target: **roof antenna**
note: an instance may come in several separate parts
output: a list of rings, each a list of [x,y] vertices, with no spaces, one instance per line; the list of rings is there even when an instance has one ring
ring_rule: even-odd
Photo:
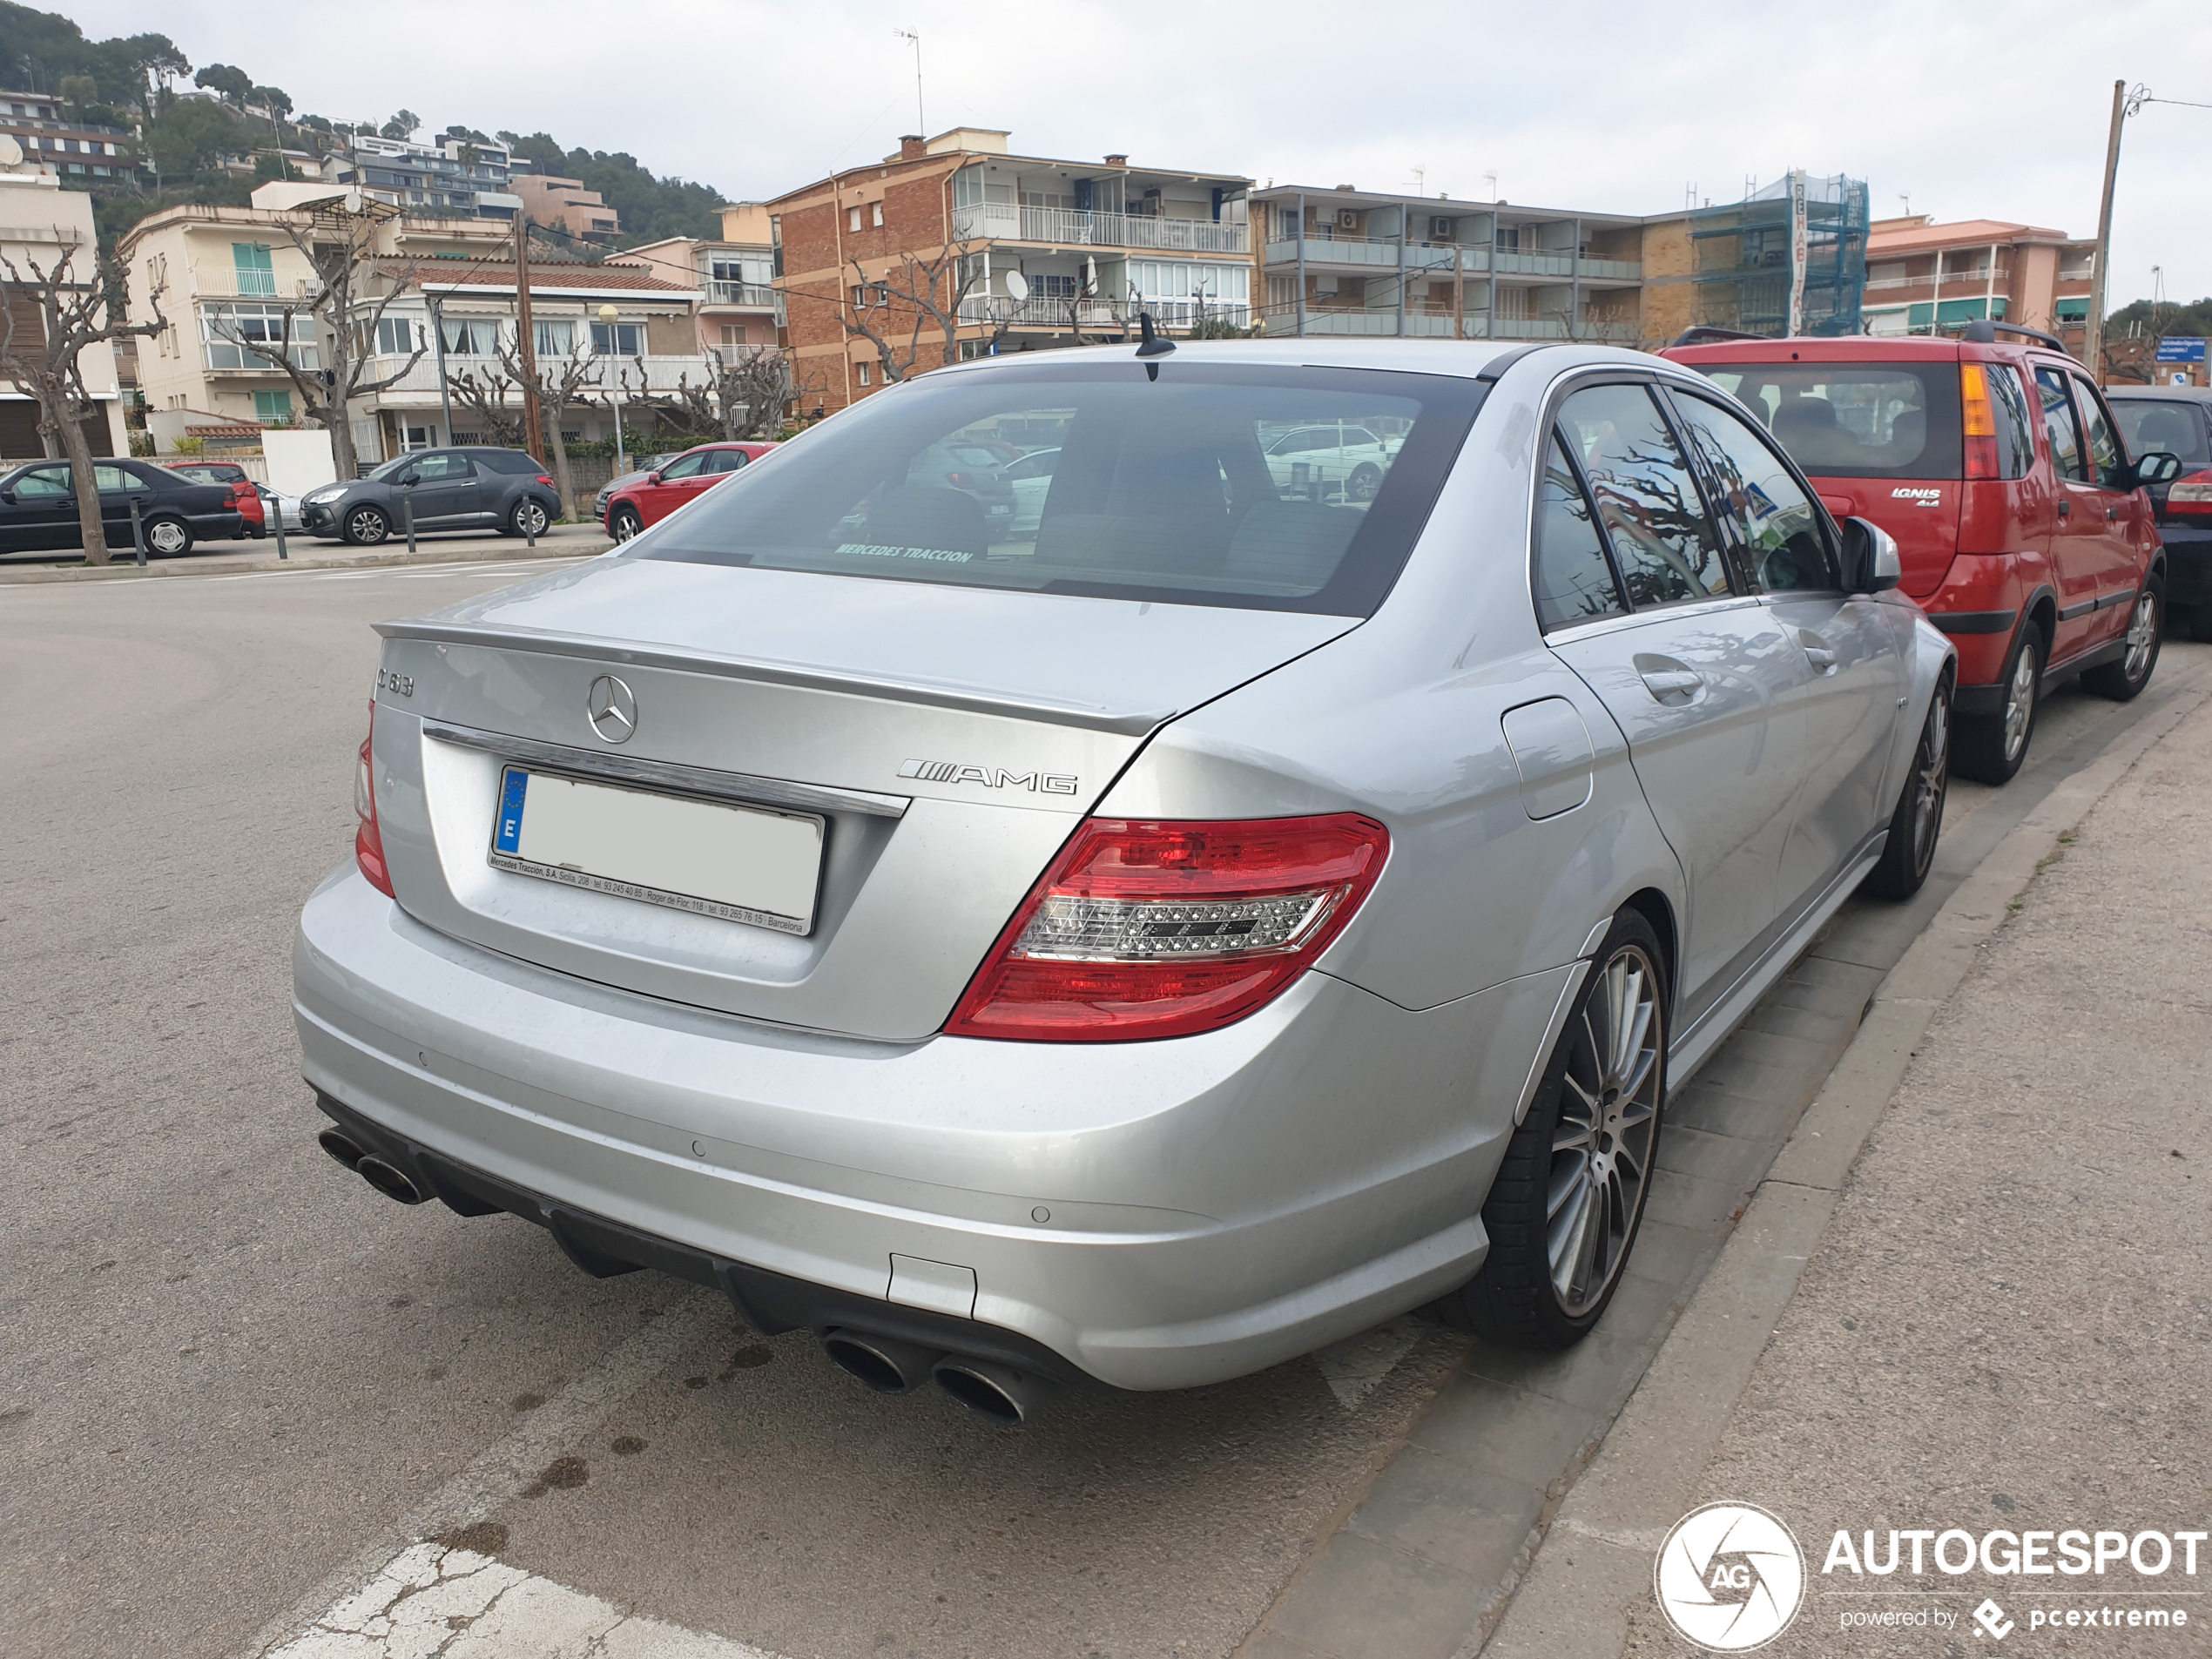
[[[1171,353],[1177,348],[1174,342],[1157,334],[1152,316],[1148,310],[1139,313],[1141,341],[1135,354],[1139,359],[1154,358]]]

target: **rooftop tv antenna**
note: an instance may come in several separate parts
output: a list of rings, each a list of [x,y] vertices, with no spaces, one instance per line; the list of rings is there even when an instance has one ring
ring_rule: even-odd
[[[917,104],[917,131],[926,134],[927,125],[923,111],[923,88],[921,55],[921,38],[918,31],[909,29],[894,29],[894,37],[908,41],[913,46],[914,55]]]

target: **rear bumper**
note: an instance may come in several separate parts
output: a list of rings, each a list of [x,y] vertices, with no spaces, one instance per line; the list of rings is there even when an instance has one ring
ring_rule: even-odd
[[[307,1081],[378,1135],[455,1167],[486,1205],[572,1217],[590,1251],[716,1280],[769,1322],[846,1324],[898,1336],[911,1313],[943,1316],[1116,1387],[1188,1387],[1244,1374],[1353,1333],[1463,1283],[1487,1250],[1478,1215],[1529,1067],[1571,964],[1416,1015],[1317,972],[1251,1019],[1201,1037],[1117,1045],[1009,1043],[944,1038],[894,1046],[779,1029],[622,993],[468,947],[421,927],[348,868],[312,896],[294,943],[294,1009]]]
[[[2202,527],[2169,522],[2158,526],[2166,555],[2167,595],[2169,603],[2190,606],[2212,604],[2212,524]]]

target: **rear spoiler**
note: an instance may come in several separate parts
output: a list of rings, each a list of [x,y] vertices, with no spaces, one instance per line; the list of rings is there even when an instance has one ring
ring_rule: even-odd
[[[1688,329],[1669,342],[1669,348],[1720,341],[1768,341],[1776,337],[1710,326],[1696,326]]]
[[[1959,338],[1966,341],[1974,343],[1994,343],[1999,332],[2032,338],[2055,351],[2063,353],[2067,350],[2061,340],[2049,333],[2031,327],[1993,320],[1979,319],[1967,321]]]

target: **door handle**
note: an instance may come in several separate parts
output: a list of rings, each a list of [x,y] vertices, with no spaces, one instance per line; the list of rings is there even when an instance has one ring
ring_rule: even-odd
[[[1656,698],[1663,702],[1671,698],[1689,698],[1703,688],[1704,681],[1699,673],[1685,667],[1669,669],[1654,668],[1639,670],[1640,677]]]
[[[2116,523],[2119,516],[2117,508],[2107,506],[2106,509],[2106,516],[2108,523]]]
[[[2057,516],[2062,519],[2070,517],[2073,510],[2071,501],[2061,497],[2057,504]]]

